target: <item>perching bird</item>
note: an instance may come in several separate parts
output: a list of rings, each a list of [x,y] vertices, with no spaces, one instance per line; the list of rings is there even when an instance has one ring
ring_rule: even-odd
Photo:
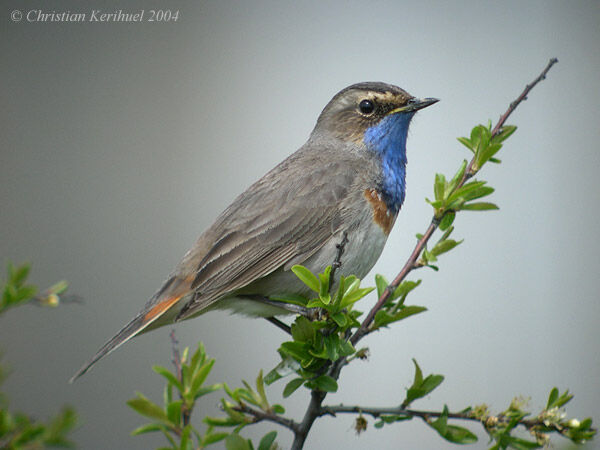
[[[227,309],[253,316],[270,317],[290,312],[268,300],[270,296],[285,294],[308,294],[308,288],[300,282],[290,269],[294,264],[302,264],[315,273],[321,272],[334,261],[344,235],[346,239],[340,274],[364,277],[379,258],[405,197],[406,143],[409,125],[415,112],[438,101],[432,98],[418,99],[396,86],[378,82],[364,82],[347,87],[334,96],[321,113],[307,142],[300,148],[242,193],[199,238],[161,287],[134,318],[96,353],[72,378],[71,383],[100,359],[136,335],[154,328],[194,317],[212,309]]]

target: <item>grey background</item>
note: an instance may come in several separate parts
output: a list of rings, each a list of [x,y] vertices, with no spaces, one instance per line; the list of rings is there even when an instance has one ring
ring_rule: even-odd
[[[440,260],[440,273],[421,271],[412,275],[424,281],[408,302],[428,306],[429,312],[370,338],[371,360],[351,365],[342,375],[339,394],[329,396],[328,403],[397,405],[413,377],[412,357],[416,357],[426,373],[444,373],[445,384],[415,407],[460,409],[469,404],[487,402],[497,413],[517,394],[531,395],[530,408],[541,409],[551,386],[571,389],[577,396],[568,409],[572,416],[600,418],[598,331],[600,258],[597,232],[599,195],[600,5],[597,1],[413,2],[114,2],[46,2],[38,1],[4,1],[0,10],[0,195],[0,260],[33,261],[32,281],[43,286],[65,277],[86,302],[53,310],[25,306],[0,318],[0,346],[13,373],[5,385],[13,407],[47,417],[63,402],[75,405],[83,422],[74,437],[82,449],[155,448],[164,443],[159,435],[133,438],[127,434],[144,421],[124,404],[138,389],[159,402],[163,382],[149,367],[170,364],[169,329],[159,330],[128,343],[73,386],[66,383],[72,372],[141,307],[196,238],[237,194],[304,142],[324,104],[340,89],[357,81],[380,80],[397,84],[415,95],[439,97],[443,101],[417,115],[409,137],[408,197],[384,253],[373,271],[394,277],[414,245],[414,234],[425,229],[431,213],[423,198],[431,195],[435,171],[452,174],[467,152],[454,140],[477,123],[495,119],[554,55],[561,61],[509,121],[520,128],[501,153],[502,166],[488,167],[482,175],[497,190],[492,199],[502,207],[498,212],[460,214],[455,237],[466,239],[458,249]],[[276,348],[284,335],[270,324],[217,312],[176,326],[181,345],[194,345],[200,338],[217,361],[209,382],[226,381],[234,386],[277,364]],[[447,444],[419,421],[369,431],[356,438],[350,417],[320,419],[312,431],[306,448],[448,448]],[[14,9],[135,11],[159,6],[181,11],[178,23],[12,23],[10,13]],[[309,398],[305,392],[284,403],[292,417],[300,417]],[[217,394],[200,403],[196,417],[216,412]],[[255,437],[276,426],[250,428],[245,434]],[[291,434],[279,429],[279,444],[288,447]],[[280,398],[282,382],[268,390],[274,401]],[[481,439],[474,448],[485,448],[486,436],[473,424]]]

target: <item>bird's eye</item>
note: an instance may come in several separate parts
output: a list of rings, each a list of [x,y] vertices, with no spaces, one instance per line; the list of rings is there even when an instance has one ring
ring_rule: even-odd
[[[372,114],[375,108],[375,107],[374,103],[370,100],[364,99],[359,104],[359,109],[361,113],[367,115]]]

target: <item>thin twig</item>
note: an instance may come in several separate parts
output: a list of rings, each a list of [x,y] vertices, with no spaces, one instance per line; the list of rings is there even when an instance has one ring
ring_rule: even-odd
[[[173,357],[172,362],[176,370],[177,378],[180,382],[183,382],[182,377],[181,359],[178,348],[179,343],[176,337],[175,333],[175,329],[172,329],[170,333],[170,337]]]
[[[351,342],[355,345],[367,332],[376,314],[383,306],[394,291],[406,277],[417,265],[417,261],[422,251],[438,226],[441,219],[436,219],[434,216],[427,230],[418,241],[413,251],[402,269],[393,281],[386,288],[376,303],[366,316],[361,325],[351,338]],[[544,79],[552,66],[559,60],[552,58],[542,72],[532,83],[528,84],[520,95],[511,103],[506,111],[500,118],[492,132],[492,137],[499,133],[506,120],[514,110],[518,107],[521,102],[525,100],[528,94],[538,83]],[[457,188],[462,187],[466,180],[473,175],[472,168],[475,158],[474,156],[468,166],[462,179]]]
[[[558,63],[558,58],[551,58],[544,70],[540,74],[533,82],[527,85],[524,90],[521,94],[516,100],[512,102],[506,112],[500,117],[498,122],[494,128],[492,132],[492,137],[499,133],[501,129],[504,125],[507,119],[522,101],[526,100],[529,93],[538,83],[545,79],[547,74],[551,68],[554,64]]]
[[[495,426],[508,424],[512,419],[502,414],[495,416],[477,416],[468,412],[454,412],[426,411],[403,408],[402,406],[392,407],[364,407],[356,405],[351,406],[339,405],[332,406],[323,406],[320,411],[320,415],[352,414],[369,415],[376,419],[384,415],[396,415],[410,417],[418,417],[429,423],[431,418],[437,418],[443,415],[451,419],[481,422],[485,427],[492,424]],[[564,433],[568,426],[554,423],[550,423],[539,417],[529,419],[522,418],[518,424],[529,429],[536,427],[542,427],[549,428],[559,433]]]
[[[233,407],[234,410],[243,413],[248,414],[254,417],[254,423],[265,421],[273,422],[289,429],[295,433],[299,428],[299,424],[292,420],[282,416],[273,413],[269,413],[264,411],[252,408],[246,404],[242,403]]]

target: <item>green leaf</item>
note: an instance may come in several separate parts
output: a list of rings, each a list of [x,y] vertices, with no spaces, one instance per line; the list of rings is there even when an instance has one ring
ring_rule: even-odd
[[[221,427],[227,427],[236,426],[244,422],[238,418],[224,417],[212,417],[206,416],[202,421],[206,424],[210,426]]]
[[[466,147],[473,152],[474,152],[474,147],[470,140],[471,139],[469,139],[465,137],[458,137],[457,140]]]
[[[555,387],[554,386],[550,392],[546,407],[546,409],[549,409],[553,407],[555,402],[558,398],[559,394],[559,389]]]
[[[162,376],[171,384],[177,388],[180,392],[184,390],[181,383],[174,374],[164,367],[156,365],[151,368],[154,372]]]
[[[289,356],[280,353],[283,360],[265,376],[265,384],[269,385],[281,378],[285,377],[291,374],[300,369],[300,366],[296,360]]]
[[[440,434],[440,436],[450,442],[457,444],[471,444],[477,442],[477,437],[472,432],[465,428],[460,427],[447,424],[448,414],[448,407],[445,405],[442,413],[437,420],[429,423],[428,424]]]
[[[456,173],[452,179],[447,185],[444,194],[444,198],[446,198],[455,190],[462,179],[464,175],[467,165],[467,160],[464,160]]]
[[[311,389],[316,390],[327,392],[336,392],[338,388],[338,385],[335,379],[327,375],[322,375],[314,379],[307,383],[307,384]]]
[[[348,322],[345,314],[341,312],[339,312],[332,315],[331,316],[332,320],[339,326],[337,327],[342,327],[346,326]]]
[[[276,414],[283,414],[285,413],[285,409],[282,405],[278,404],[274,404],[272,407],[272,411]]]
[[[442,207],[443,203],[443,201],[432,201],[428,198],[426,196],[425,201],[432,206],[436,210]],[[418,236],[417,234],[417,238],[420,239]]]
[[[312,358],[308,350],[308,346],[306,344],[297,342],[284,342],[280,347],[280,351],[290,356],[298,361],[306,360]]]
[[[340,346],[339,350],[340,356],[348,356],[353,355],[356,351],[356,350],[350,341],[342,339],[340,342]]]
[[[504,435],[502,440],[503,448],[511,448],[517,450],[526,450],[540,448],[543,446],[534,441],[530,441],[509,435]]]
[[[16,268],[10,263],[8,265],[9,279],[12,284],[19,286],[23,284],[27,278],[30,272],[30,264],[26,263]]]
[[[375,282],[377,289],[377,295],[379,299],[383,294],[385,290],[389,283],[386,278],[382,275],[378,274],[376,274],[375,278]]]
[[[229,436],[229,433],[224,432],[220,433],[208,433],[208,432],[203,436],[202,440],[202,444],[205,446],[218,442],[219,442]]]
[[[438,256],[451,250],[463,242],[463,240],[457,241],[451,239],[447,239],[437,243],[430,252],[432,254],[437,257]]]
[[[446,180],[444,175],[439,173],[436,173],[435,177],[434,186],[434,192],[435,200],[438,201],[443,201],[445,197],[444,194],[446,187]]]
[[[208,394],[216,391],[222,389],[223,385],[219,383],[211,385],[205,386],[204,386],[195,391],[194,401],[198,398]]]
[[[307,286],[312,290],[318,293],[320,292],[320,283],[318,278],[308,269],[300,265],[294,265],[291,269],[294,274]]]
[[[300,378],[296,378],[287,383],[283,391],[283,397],[286,398],[288,397],[294,392],[304,383],[304,379]]]
[[[405,280],[396,288],[391,297],[394,301],[396,299],[400,299],[400,304],[403,304],[408,294],[418,286],[421,284],[421,280],[413,281],[409,280]]]
[[[494,192],[493,188],[485,186],[486,182],[484,181],[472,181],[459,188],[450,195],[448,199],[449,208],[459,207],[465,202],[489,195]]]
[[[294,341],[303,342],[312,342],[315,337],[316,331],[311,322],[306,317],[302,316],[298,316],[294,322],[291,327],[291,331]]]
[[[199,397],[198,393],[202,385],[205,381],[213,366],[216,360],[211,359],[200,367],[200,368],[197,372],[193,374],[190,387],[190,393],[194,399]]]
[[[340,303],[339,307],[343,309],[348,307],[363,298],[376,288],[371,287],[366,288],[360,288],[355,290],[347,295],[344,296]]]
[[[68,289],[68,283],[66,280],[62,280],[54,284],[47,290],[49,294],[61,295],[62,294]]]
[[[24,301],[32,299],[37,295],[38,289],[36,286],[30,285],[20,286],[17,292],[18,301]]]
[[[181,422],[181,418],[182,400],[178,400],[172,402],[167,405],[167,416],[169,421],[176,426],[180,426]]]
[[[357,278],[353,276],[351,276],[344,279],[344,288],[343,292],[342,297],[345,297],[349,295],[355,291],[360,287],[360,279]]]
[[[261,408],[265,409],[269,409],[269,404],[267,398],[264,386],[263,376],[263,372],[261,368],[257,377],[256,382],[256,386],[257,392],[260,397],[260,404]]]
[[[405,408],[415,400],[423,397],[430,393],[442,383],[445,378],[441,375],[436,375],[432,374],[424,378],[421,370],[415,359],[412,360],[415,365],[415,375],[413,383],[410,388],[408,388],[405,399],[402,404]]]
[[[427,308],[420,306],[416,306],[412,305],[403,307],[397,312],[392,314],[384,310],[381,310],[376,313],[374,321],[376,327],[381,327],[386,326],[391,323],[399,321],[411,316],[418,314],[422,312],[427,311]]]
[[[272,447],[277,435],[277,432],[273,431],[268,433],[261,439],[261,440],[258,447],[258,450],[270,450]]]
[[[318,274],[319,284],[320,284],[319,293],[319,297],[327,304],[331,301],[331,297],[329,294],[329,283],[331,270],[331,266],[328,266],[323,273]]]
[[[316,299],[309,300],[306,305],[307,308],[326,308],[328,305],[323,302],[320,298],[316,298]]]
[[[508,125],[504,125],[501,129],[501,131],[492,138],[493,142],[500,143],[504,141],[509,137],[515,132],[517,128],[516,126]]]
[[[245,439],[238,434],[230,434],[225,440],[225,444],[226,450],[253,450],[248,440]]]
[[[570,401],[574,397],[569,392],[567,389],[563,394],[560,394],[558,389],[555,387],[551,390],[547,404],[546,409],[550,409],[555,407],[559,408],[563,406]]]
[[[190,436],[192,429],[191,425],[187,424],[183,429],[180,439],[180,449],[183,450],[187,450],[190,446],[191,443]]]
[[[130,407],[143,416],[158,420],[167,424],[169,421],[167,416],[163,409],[151,401],[142,394],[136,391],[137,398],[130,399],[127,403]]]
[[[206,354],[203,343],[199,341],[197,348],[192,357],[189,365],[192,371],[193,372],[197,371],[198,367],[204,364],[206,359]]]
[[[139,427],[132,431],[131,434],[133,436],[139,435],[152,432],[160,431],[164,429],[162,425],[154,423],[150,423],[152,424],[147,424]]]
[[[488,210],[499,210],[498,206],[492,203],[484,202],[474,202],[476,203],[471,203],[465,204],[460,207],[461,210],[475,210],[479,211]]]
[[[449,211],[445,213],[440,222],[439,225],[440,230],[444,231],[448,229],[453,223],[455,219],[456,215],[454,211]]]

